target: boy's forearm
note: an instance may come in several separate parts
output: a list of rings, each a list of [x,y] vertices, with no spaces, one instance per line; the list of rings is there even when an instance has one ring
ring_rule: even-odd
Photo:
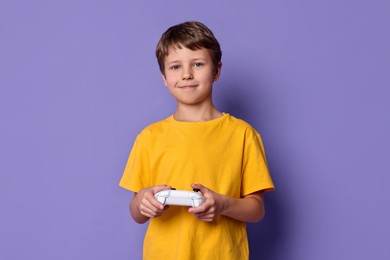
[[[224,209],[222,215],[241,221],[245,222],[249,222],[253,223],[258,222],[264,217],[265,213],[264,203],[263,196],[262,192],[257,192],[244,197],[245,198],[237,199],[226,196],[224,198]]]

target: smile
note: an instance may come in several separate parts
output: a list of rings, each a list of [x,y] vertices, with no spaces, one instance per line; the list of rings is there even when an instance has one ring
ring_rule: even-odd
[[[185,85],[183,86],[177,86],[177,88],[184,89],[192,89],[197,87],[197,85]]]

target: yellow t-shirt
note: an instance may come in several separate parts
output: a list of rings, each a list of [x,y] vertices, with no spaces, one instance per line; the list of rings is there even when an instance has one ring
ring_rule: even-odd
[[[226,114],[219,118],[204,122],[178,122],[172,116],[166,119],[146,127],[137,137],[129,157],[124,173],[120,182],[121,187],[137,192],[143,188],[163,184],[169,185],[179,190],[191,190],[191,183],[199,183],[215,192],[238,198],[260,190],[268,191],[274,189],[267,165],[263,146],[260,135],[248,123]],[[245,223],[223,216],[219,216],[211,223],[198,220],[187,211],[187,207],[171,206],[161,217],[151,219],[144,241],[144,259],[207,259],[248,259],[249,254],[246,227]]]

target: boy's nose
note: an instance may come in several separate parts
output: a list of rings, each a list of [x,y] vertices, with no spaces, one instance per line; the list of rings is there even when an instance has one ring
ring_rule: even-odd
[[[187,68],[189,69],[183,69],[182,74],[182,80],[194,79],[193,78],[193,74],[191,70],[192,69]]]

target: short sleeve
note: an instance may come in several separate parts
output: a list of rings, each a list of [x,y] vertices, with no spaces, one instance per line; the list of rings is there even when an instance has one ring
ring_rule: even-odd
[[[129,156],[124,172],[120,181],[119,186],[137,193],[141,189],[149,186],[149,174],[150,170],[149,163],[149,150],[142,135],[138,135],[135,141]]]
[[[274,185],[270,175],[266,159],[263,143],[259,133],[253,129],[248,129],[245,136],[244,150],[243,153],[242,180],[241,195],[244,196],[254,192],[261,191],[270,191],[274,190]]]

